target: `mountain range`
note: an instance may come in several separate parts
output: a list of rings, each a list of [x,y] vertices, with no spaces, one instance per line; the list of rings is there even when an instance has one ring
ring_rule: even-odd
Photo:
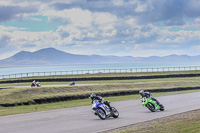
[[[0,65],[1,67],[14,66],[31,66],[52,65],[60,65],[81,64],[96,64],[117,63],[131,63],[150,62],[195,62],[200,61],[200,56],[177,55],[172,55],[160,57],[158,56],[144,57],[120,56],[110,56],[90,55],[80,55],[72,54],[61,51],[54,48],[47,48],[32,52],[22,51],[8,58],[1,60],[0,61]]]

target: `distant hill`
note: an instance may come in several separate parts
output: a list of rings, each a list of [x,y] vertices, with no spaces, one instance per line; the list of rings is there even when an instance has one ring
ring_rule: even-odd
[[[9,66],[26,66],[47,65],[59,65],[80,64],[91,64],[120,63],[130,63],[149,62],[193,62],[200,61],[200,56],[196,56],[178,55],[172,55],[161,57],[156,56],[146,57],[137,57],[125,56],[121,57],[117,56],[110,56],[90,55],[77,55],[68,53],[52,48],[45,48],[47,49],[42,49],[35,52],[32,52],[22,51],[8,58],[1,60],[0,61],[0,66],[4,67]]]

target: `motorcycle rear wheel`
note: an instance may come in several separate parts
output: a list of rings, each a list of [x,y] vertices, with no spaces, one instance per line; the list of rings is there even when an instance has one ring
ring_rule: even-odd
[[[161,103],[160,107],[160,111],[164,111],[164,107]]]
[[[114,118],[118,118],[119,114],[119,113],[116,108],[112,107],[112,111],[113,115]]]

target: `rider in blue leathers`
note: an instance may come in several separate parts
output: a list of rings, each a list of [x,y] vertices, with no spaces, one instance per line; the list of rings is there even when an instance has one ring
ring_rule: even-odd
[[[93,104],[93,101],[98,100],[101,102],[102,102],[110,108],[111,111],[112,109],[108,101],[104,101],[104,98],[100,97],[102,96],[97,96],[97,95],[93,93],[90,95],[91,101],[92,99],[91,103]]]

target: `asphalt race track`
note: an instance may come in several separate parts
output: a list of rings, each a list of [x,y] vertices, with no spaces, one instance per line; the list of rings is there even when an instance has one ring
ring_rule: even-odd
[[[146,121],[171,115],[188,111],[198,109],[200,108],[200,92],[196,92],[194,93],[190,93],[157,97],[157,98],[165,107],[165,111],[161,112],[162,111],[156,112],[150,112],[147,108],[142,106],[140,99],[115,102],[111,103],[111,105],[117,108],[120,114],[119,118],[115,119],[113,118],[109,118],[105,120],[100,119],[91,112],[91,106],[85,106],[77,107],[62,109],[55,110],[24,114],[0,117],[0,133],[91,133],[105,131],[111,129],[120,127],[132,124]]]
[[[71,86],[68,84],[62,84],[58,85],[42,85],[42,87],[58,87]],[[2,89],[5,88],[3,89],[10,88],[28,88],[32,86],[11,86],[9,87],[2,87]],[[97,85],[95,84],[77,84],[72,86],[81,86],[88,85],[86,86],[91,85]],[[35,85],[35,87],[36,87],[36,86]]]
[[[0,87],[0,89],[11,89],[11,88],[28,88],[32,86],[9,86],[9,87]],[[42,87],[64,87],[64,86],[70,86],[69,84],[60,84],[60,85],[42,85]],[[84,86],[84,85],[87,85],[88,86],[88,85],[96,85],[96,84],[77,84],[75,86]],[[73,85],[74,86],[74,85]],[[35,86],[36,87],[36,86]]]

